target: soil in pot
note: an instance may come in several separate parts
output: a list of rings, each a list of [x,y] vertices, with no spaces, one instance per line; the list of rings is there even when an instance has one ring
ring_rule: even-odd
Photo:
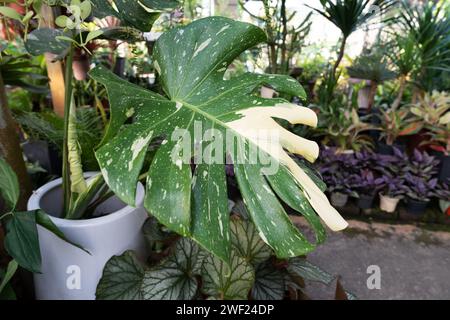
[[[348,195],[338,192],[334,192],[331,194],[330,201],[331,199],[331,204],[336,207],[341,207],[345,206],[348,200]]]
[[[361,209],[371,209],[373,206],[373,204],[375,196],[373,195],[369,195],[361,194],[358,199],[357,204],[357,206]]]
[[[380,209],[386,212],[391,213],[395,212],[397,206],[400,200],[399,198],[394,198],[390,197],[380,194]]]
[[[407,202],[406,211],[411,214],[420,215],[422,215],[425,211],[428,205],[429,201],[421,201],[409,198],[408,198],[406,202]]]

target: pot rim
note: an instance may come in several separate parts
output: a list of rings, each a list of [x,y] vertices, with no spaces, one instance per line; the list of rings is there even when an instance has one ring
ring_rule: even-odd
[[[49,214],[50,219],[59,227],[72,227],[81,228],[91,226],[95,226],[107,224],[120,219],[125,216],[131,213],[138,208],[142,206],[144,199],[145,192],[142,183],[138,182],[136,190],[136,196],[135,207],[128,205],[126,205],[122,208],[109,214],[99,217],[88,219],[70,220],[56,217]],[[62,184],[62,178],[58,178],[45,184],[32,193],[28,201],[27,206],[28,210],[35,210],[40,209],[40,202],[43,196],[49,192]],[[100,172],[85,172],[84,177],[91,177]]]
[[[380,192],[379,194],[380,198],[383,198],[395,200],[401,200],[402,198],[401,196],[397,197],[392,197],[385,195],[384,194]]]

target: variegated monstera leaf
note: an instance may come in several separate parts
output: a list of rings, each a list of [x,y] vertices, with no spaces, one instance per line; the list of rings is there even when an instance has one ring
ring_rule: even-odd
[[[136,186],[149,144],[154,137],[165,137],[148,168],[145,202],[146,209],[168,228],[195,241],[225,261],[230,259],[229,217],[225,168],[225,160],[231,157],[241,194],[262,239],[273,248],[280,258],[302,255],[314,249],[314,245],[308,241],[291,222],[279,199],[306,217],[315,231],[317,242],[323,241],[325,232],[316,213],[334,230],[344,229],[348,225],[329,203],[321,188],[315,182],[317,178],[291,158],[285,150],[302,155],[309,161],[315,161],[319,151],[317,144],[290,133],[277,124],[273,118],[282,118],[292,123],[313,126],[317,125],[317,116],[310,109],[291,104],[282,99],[264,99],[254,93],[262,85],[269,85],[280,92],[304,97],[304,91],[296,81],[286,76],[274,75],[247,74],[224,81],[225,70],[240,53],[267,39],[264,32],[256,26],[219,17],[211,17],[196,21],[185,27],[178,27],[163,34],[156,43],[153,58],[166,97],[128,83],[101,67],[92,70],[91,76],[107,88],[111,106],[111,121],[102,146],[97,152],[97,157],[106,181],[119,198],[129,204],[134,204]],[[271,173],[261,161],[247,161],[247,154],[241,150],[256,149],[279,168]],[[275,132],[279,139],[268,139],[254,133],[263,130]],[[191,157],[198,159],[200,154],[204,159],[213,156],[214,161],[197,161],[192,173]],[[236,143],[219,143],[220,139],[231,133]]]

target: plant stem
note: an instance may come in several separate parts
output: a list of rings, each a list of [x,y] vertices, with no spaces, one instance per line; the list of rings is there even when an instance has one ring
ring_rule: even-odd
[[[402,75],[400,79],[400,85],[399,89],[398,94],[392,106],[392,110],[394,110],[395,111],[399,106],[401,102],[406,85],[406,76],[404,75]]]
[[[346,35],[345,37],[344,35],[343,37],[337,59],[333,67],[332,73],[335,80],[336,78],[336,72],[339,65],[344,55],[345,47],[347,39]]]
[[[71,186],[68,158],[68,144],[67,146],[68,138],[69,120],[71,99],[72,93],[72,83],[73,73],[72,66],[74,50],[73,44],[71,44],[68,55],[65,62],[65,91],[64,114],[64,128],[63,151],[63,170],[62,174],[63,182],[63,212],[67,213],[69,208],[71,195],[70,184]]]

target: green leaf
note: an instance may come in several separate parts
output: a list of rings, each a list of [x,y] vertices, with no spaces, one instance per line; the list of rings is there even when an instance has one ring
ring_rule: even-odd
[[[86,0],[80,3],[81,16],[81,19],[84,20],[91,14],[92,8],[91,2],[90,0]]]
[[[270,261],[267,261],[257,265],[255,271],[255,282],[252,289],[251,293],[253,299],[258,300],[282,300],[284,296],[285,290],[284,275],[283,271],[275,268]]]
[[[92,40],[96,38],[97,38],[103,34],[103,31],[101,30],[96,30],[89,32],[84,42],[87,43]]]
[[[142,32],[134,28],[129,27],[118,26],[114,27],[105,28],[99,29],[103,32],[101,36],[99,37],[103,39],[114,40],[120,40],[128,42],[133,42],[142,41],[144,40]]]
[[[334,277],[320,268],[307,261],[305,258],[301,258],[297,257],[289,260],[289,264],[287,268],[288,272],[293,275],[301,277],[306,280],[321,282],[327,285],[333,281]]]
[[[12,19],[22,22],[22,17],[15,9],[8,7],[4,6],[0,6],[0,14],[1,14],[6,17]]]
[[[253,267],[237,254],[232,251],[230,267],[227,266],[224,262],[213,255],[209,255],[205,260],[203,264],[202,275],[203,283],[202,290],[205,294],[213,296],[215,298],[229,300],[245,300],[248,298],[248,294],[253,285],[255,276]]]
[[[130,205],[134,203],[137,180],[141,171],[149,143],[156,137],[164,138],[150,166],[144,205],[149,212],[171,230],[194,239],[206,249],[226,261],[229,254],[227,195],[225,191],[225,155],[231,155],[243,199],[262,239],[271,246],[279,257],[290,257],[304,254],[315,249],[290,221],[279,200],[281,191],[271,187],[267,180],[271,174],[280,175],[268,172],[264,162],[251,163],[245,162],[245,151],[252,147],[270,163],[291,173],[281,177],[297,187],[286,190],[290,192],[301,192],[313,209],[305,214],[315,215],[314,210],[325,220],[332,230],[340,230],[348,226],[311,177],[284,150],[302,155],[309,161],[314,161],[320,151],[316,143],[294,135],[278,125],[274,118],[281,118],[291,122],[313,126],[317,125],[317,115],[310,109],[294,105],[283,99],[263,99],[255,94],[262,85],[270,85],[281,93],[303,97],[305,92],[296,80],[286,76],[275,75],[245,74],[230,80],[223,80],[226,69],[240,53],[267,39],[265,33],[258,27],[221,17],[211,17],[198,20],[187,26],[175,28],[163,34],[155,44],[153,60],[161,82],[165,97],[126,82],[102,67],[95,68],[89,75],[106,87],[111,105],[111,120],[101,146],[96,155],[105,180],[118,197]],[[260,130],[276,132],[281,139],[267,145],[267,139],[253,137],[251,133]],[[213,144],[230,134],[236,143]],[[195,159],[196,169],[192,176],[191,159]],[[315,228],[319,231],[318,219],[311,218]],[[132,117],[134,122],[125,124]]]
[[[41,258],[36,222],[36,218],[34,212],[14,212],[12,216],[8,221],[6,227],[5,248],[11,257],[12,256],[20,266],[32,272],[39,273],[41,268]]]
[[[64,15],[60,15],[62,16],[58,16],[55,20],[55,24],[60,27],[63,28],[67,28],[65,27],[72,28],[73,28],[74,24],[72,20],[68,17]]]
[[[132,251],[126,251],[122,256],[115,256],[110,259],[105,266],[102,277],[99,282],[96,291],[96,299],[101,300],[142,300],[142,292],[141,288],[144,275],[144,268],[135,256]]]
[[[117,10],[115,10],[107,0],[91,0],[92,4],[94,8],[94,12],[97,17],[114,16],[121,20],[127,25],[134,27],[141,31],[146,32],[150,31],[154,23],[160,17],[160,12],[150,12],[144,9],[139,1],[115,0],[114,3]]]
[[[2,177],[0,180],[0,193],[3,198],[10,209],[12,209],[15,207],[19,197],[20,191],[16,174],[9,165],[3,158],[0,158],[0,176]]]
[[[239,255],[252,265],[257,265],[269,259],[272,254],[271,248],[264,243],[258,234],[258,232],[253,224],[249,221],[237,219],[232,219],[230,227],[231,233],[231,240],[233,248],[236,252]]]
[[[142,228],[142,229],[144,236],[151,247],[153,243],[158,242],[163,242],[171,238],[174,234],[169,232],[165,232],[160,226],[157,220],[153,217],[149,217],[145,222]]]
[[[181,5],[180,1],[176,0],[140,0],[141,3],[147,7],[152,9],[155,10],[159,10],[163,11],[172,10]]]
[[[199,274],[202,261],[199,247],[192,241],[182,237],[176,244],[174,253],[166,260],[157,266],[145,272],[142,289],[143,291],[143,296],[145,300],[188,300],[194,298],[197,291],[198,285],[195,275]]]
[[[17,270],[18,266],[18,265],[17,261],[13,260],[11,260],[8,265],[5,273],[1,275],[0,280],[1,278],[0,287],[0,294],[2,294],[11,279]]]
[[[79,245],[67,239],[63,232],[57,227],[43,210],[37,210],[35,211],[36,219],[36,223],[51,232],[59,238],[64,241],[84,251],[90,255],[89,251],[88,251]]]
[[[67,51],[71,43],[58,39],[61,37],[66,37],[70,38],[69,35],[58,29],[44,28],[40,28],[42,29],[37,29],[28,34],[27,39],[25,46],[28,52],[33,55],[40,55],[48,52],[53,54],[60,55]]]

